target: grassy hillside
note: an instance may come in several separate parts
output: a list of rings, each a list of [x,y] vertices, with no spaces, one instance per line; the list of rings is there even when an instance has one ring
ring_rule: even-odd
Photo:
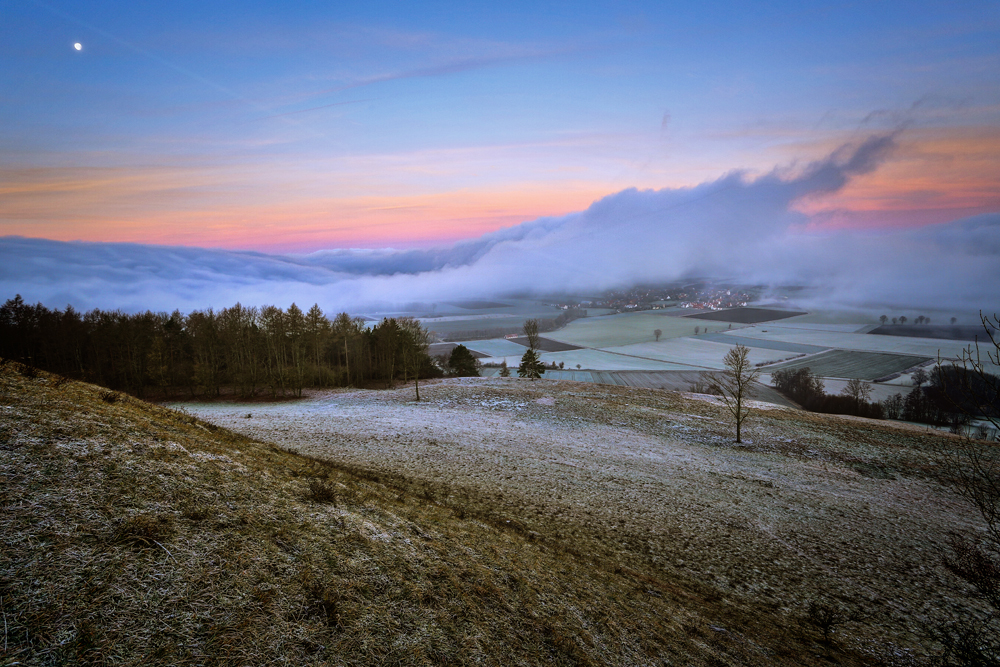
[[[750,665],[909,664],[908,654],[895,646],[827,641],[806,616],[747,600],[721,597],[710,587],[572,548],[558,535],[530,530],[481,498],[437,502],[433,490],[411,480],[348,469],[257,442],[185,414],[9,363],[0,368],[0,593],[3,629],[0,664],[359,664]]]

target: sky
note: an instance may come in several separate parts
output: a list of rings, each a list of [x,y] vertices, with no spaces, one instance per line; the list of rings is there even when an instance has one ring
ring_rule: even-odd
[[[1000,6],[995,2],[750,3],[746,2],[484,3],[161,2],[0,0],[0,288],[60,306],[62,301],[106,307],[226,306],[248,294],[269,301],[309,293],[333,306],[348,302],[343,290],[385,300],[406,294],[484,290],[501,282],[586,289],[705,270],[747,279],[822,280],[844,286],[844,298],[913,301],[950,289],[972,308],[996,302],[981,282],[1000,284],[1000,232]],[[875,259],[865,281],[844,270],[864,255],[883,257],[906,252],[911,263]],[[942,288],[914,288],[903,272],[922,261]],[[179,278],[190,282],[185,292],[166,283]]]

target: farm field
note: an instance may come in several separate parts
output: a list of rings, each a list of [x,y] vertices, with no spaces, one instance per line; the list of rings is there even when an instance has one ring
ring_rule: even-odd
[[[907,355],[841,350],[831,350],[826,352],[767,367],[769,373],[779,370],[795,370],[807,367],[819,377],[872,380],[902,371],[925,362],[932,361],[932,358]]]
[[[845,333],[864,333],[872,327],[877,325],[854,323],[847,324],[841,323],[814,323],[801,321],[797,319],[783,320],[780,324],[785,327],[795,328],[807,331],[823,331]]]
[[[661,338],[675,338],[694,335],[696,326],[700,331],[726,331],[731,327],[728,323],[705,322],[683,317],[675,317],[656,311],[645,311],[636,313],[625,313],[597,318],[585,318],[573,321],[561,330],[545,333],[548,338],[585,347],[600,348],[621,346],[656,340],[653,331],[658,328],[663,332]],[[732,325],[733,330],[738,329],[741,325]]]
[[[499,329],[504,329],[513,332],[519,329],[527,319],[553,319],[562,313],[561,309],[537,301],[515,300],[506,300],[502,302],[471,301],[440,304],[436,312],[442,316],[427,317],[427,310],[402,313],[416,316],[423,326],[433,333],[445,337],[458,333]],[[470,308],[463,308],[457,304],[464,304]],[[487,306],[483,308],[471,308],[472,306]]]
[[[442,336],[446,336],[456,333],[493,330],[500,329],[514,331],[518,330],[529,317],[516,315],[510,316],[489,315],[488,317],[476,316],[456,318],[432,318],[419,321],[428,331]]]
[[[836,349],[916,355],[937,358],[939,350],[942,358],[957,358],[966,346],[965,342],[890,336],[880,336],[827,331],[807,330],[783,324],[760,325],[739,330],[739,336],[762,340],[783,341]]]
[[[750,348],[760,348],[772,350],[778,350],[792,354],[798,353],[803,354],[812,354],[824,351],[830,348],[780,341],[749,338],[725,332],[700,335],[697,339],[706,341],[732,345],[741,344]]]
[[[566,371],[577,369],[599,371],[673,371],[722,369],[724,356],[732,346],[739,344],[748,347],[752,364],[780,363],[800,354],[809,355],[808,366],[822,377],[857,377],[869,380],[895,373],[926,359],[956,359],[968,345],[968,341],[902,336],[869,334],[879,326],[871,315],[835,311],[801,314],[774,322],[751,324],[707,321],[689,316],[690,309],[631,312],[576,320],[563,328],[543,335],[541,360],[547,364],[563,362]],[[506,362],[509,367],[516,368],[524,351],[524,346],[506,339],[464,340],[465,346],[482,354],[484,363]],[[906,325],[907,332],[923,329],[933,333],[934,329],[924,325]],[[908,377],[891,380],[892,385],[906,385]],[[578,346],[583,349],[556,351],[563,345]],[[661,340],[655,341],[655,329],[662,331]],[[907,364],[907,356],[918,358]],[[956,330],[968,329],[957,324]]]
[[[538,350],[545,352],[560,352],[581,349],[579,346],[551,339],[544,336],[540,336],[538,342]],[[529,344],[527,336],[521,336],[508,340],[527,349]]]
[[[451,353],[460,343],[435,343],[428,346],[428,354],[433,357],[437,357],[442,355],[446,355],[450,356]],[[477,359],[481,359],[489,357],[490,355],[474,350],[470,349],[470,354]]]
[[[867,325],[875,325],[879,323],[876,316],[856,311],[823,309],[815,309],[801,308],[808,311],[804,314],[782,321],[781,324],[842,325],[855,328]]]
[[[608,369],[617,370],[681,370],[701,367],[685,362],[668,362],[652,359],[646,359],[603,350],[589,349],[582,349],[564,352],[542,353],[539,358],[546,364],[553,362],[559,363],[563,362],[567,368],[575,368],[578,363],[583,369],[602,370]],[[520,355],[515,359],[519,363]],[[512,361],[508,360],[508,366]]]
[[[699,337],[665,339],[658,342],[639,343],[627,346],[604,348],[608,351],[676,363],[683,363],[710,369],[720,369],[724,367],[723,359],[733,346],[718,342],[703,340]],[[749,360],[753,364],[772,362],[794,356],[794,352],[753,347],[749,349]]]
[[[750,307],[744,307],[713,311],[709,311],[690,315],[691,318],[714,321],[729,322],[745,324],[754,324],[779,320],[806,314],[806,312]]]
[[[466,310],[490,310],[508,308],[514,307],[513,304],[503,302],[476,300],[470,300],[466,301],[462,301],[446,302],[449,305]]]
[[[471,350],[474,350],[492,358],[499,358],[517,355],[519,358],[524,352],[524,347],[503,338],[495,339],[464,341],[461,343]]]

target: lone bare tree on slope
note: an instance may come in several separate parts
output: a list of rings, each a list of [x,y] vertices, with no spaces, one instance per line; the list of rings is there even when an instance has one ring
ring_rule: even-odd
[[[729,350],[723,360],[725,369],[711,380],[710,385],[721,397],[724,404],[733,417],[736,425],[736,443],[741,443],[741,430],[742,424],[750,413],[747,404],[749,398],[750,388],[760,375],[760,370],[754,367],[748,360],[749,349],[742,345],[738,345]]]
[[[523,333],[528,338],[529,348],[533,350],[538,350],[540,341],[539,328],[539,323],[537,319],[528,319],[523,324]]]

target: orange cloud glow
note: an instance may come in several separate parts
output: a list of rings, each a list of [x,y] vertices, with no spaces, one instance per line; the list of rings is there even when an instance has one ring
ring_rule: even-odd
[[[901,135],[898,148],[891,158],[874,172],[854,179],[838,192],[805,198],[796,203],[796,209],[814,217],[814,226],[823,227],[915,226],[1000,210],[1000,137],[988,128],[971,128],[962,130],[912,130]]]

